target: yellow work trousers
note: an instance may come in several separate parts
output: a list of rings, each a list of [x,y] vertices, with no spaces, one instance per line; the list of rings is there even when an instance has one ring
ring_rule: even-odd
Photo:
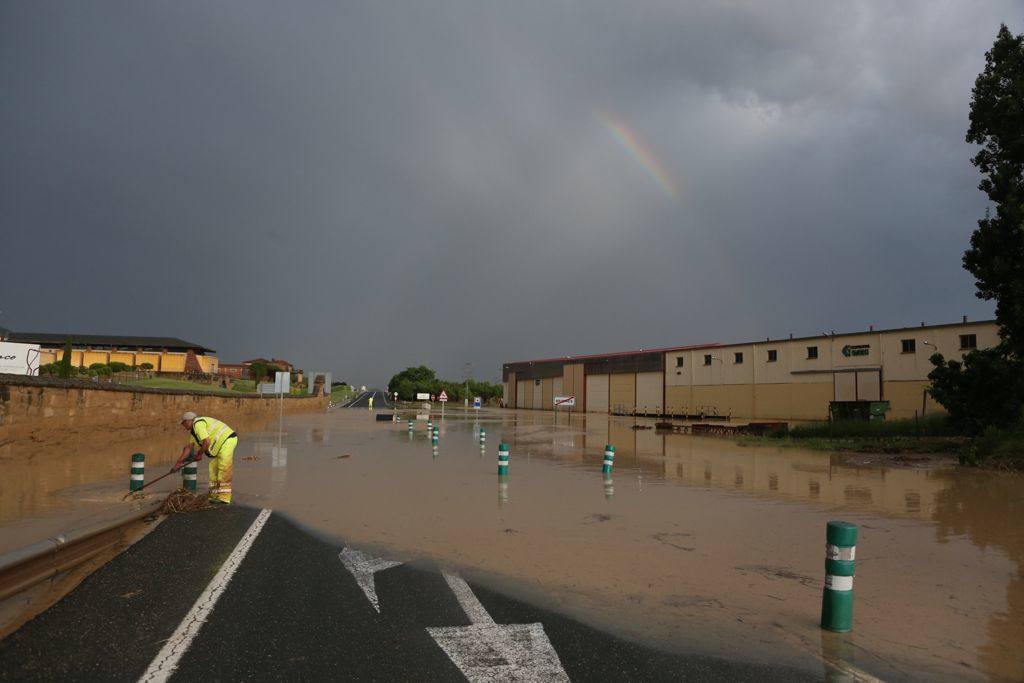
[[[208,500],[226,503],[232,503],[232,495],[233,455],[238,440],[236,436],[228,439],[223,443],[217,456],[209,460],[209,489]]]

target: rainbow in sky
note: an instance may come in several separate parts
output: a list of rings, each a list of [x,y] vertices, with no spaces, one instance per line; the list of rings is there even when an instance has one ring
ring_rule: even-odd
[[[598,118],[603,125],[622,146],[643,168],[650,177],[673,199],[677,199],[679,195],[678,190],[670,175],[640,138],[637,133],[624,123],[607,112],[598,111]]]

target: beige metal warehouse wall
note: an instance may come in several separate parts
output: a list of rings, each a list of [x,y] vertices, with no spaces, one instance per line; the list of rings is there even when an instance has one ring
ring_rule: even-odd
[[[636,375],[633,373],[619,373],[610,375],[609,386],[609,399],[610,407],[613,412],[631,413],[635,405],[636,389]]]
[[[543,409],[543,380],[536,379],[532,381],[532,397],[530,407],[533,409]]]
[[[574,412],[579,412],[584,411],[585,407],[584,384],[584,366],[580,363],[575,364],[566,364],[563,368],[562,383],[560,391],[554,391],[555,395],[568,396],[575,396],[576,400],[576,406],[570,410]]]
[[[549,410],[553,408],[553,396],[554,382],[555,378],[547,378],[542,380],[541,403],[539,407],[545,410]],[[559,383],[561,380],[559,377],[558,379]]]
[[[527,408],[527,397],[528,393],[532,395],[532,391],[529,391],[528,381],[524,380],[519,380],[516,385],[517,389],[516,388],[517,395],[516,404],[518,408]]]
[[[667,386],[665,392],[666,412],[670,414],[691,414],[693,405],[692,387],[687,385],[685,386]]]
[[[660,372],[636,373],[636,407],[638,412],[653,413],[660,413],[662,409],[663,397],[663,386],[664,374]]]
[[[609,396],[609,375],[605,374],[592,374],[586,376],[586,408],[587,412],[607,413],[609,406],[608,400]]]
[[[585,389],[585,378],[584,365],[581,363],[573,365],[573,385],[574,389],[573,394],[576,398],[576,405],[573,412],[585,412],[587,408],[586,394]]]

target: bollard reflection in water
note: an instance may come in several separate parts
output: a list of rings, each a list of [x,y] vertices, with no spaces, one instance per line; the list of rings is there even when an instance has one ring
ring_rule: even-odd
[[[606,474],[603,479],[603,486],[605,498],[608,500],[612,500],[614,497],[614,484],[612,476],[610,474]]]
[[[499,475],[498,482],[498,507],[501,508],[508,504],[509,500],[508,489],[508,475]]]

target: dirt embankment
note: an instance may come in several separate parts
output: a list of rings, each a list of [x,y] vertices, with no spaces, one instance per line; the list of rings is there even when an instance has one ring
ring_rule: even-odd
[[[279,409],[278,400],[254,395],[227,396],[173,390],[98,384],[84,381],[70,381],[0,374],[0,459],[10,458],[30,447],[33,455],[48,449],[73,444],[77,447],[106,447],[113,443],[164,438],[177,434],[180,415],[186,411],[215,416],[229,423],[250,423],[276,417]],[[285,414],[319,412],[326,408],[327,397],[286,397],[281,407]]]

